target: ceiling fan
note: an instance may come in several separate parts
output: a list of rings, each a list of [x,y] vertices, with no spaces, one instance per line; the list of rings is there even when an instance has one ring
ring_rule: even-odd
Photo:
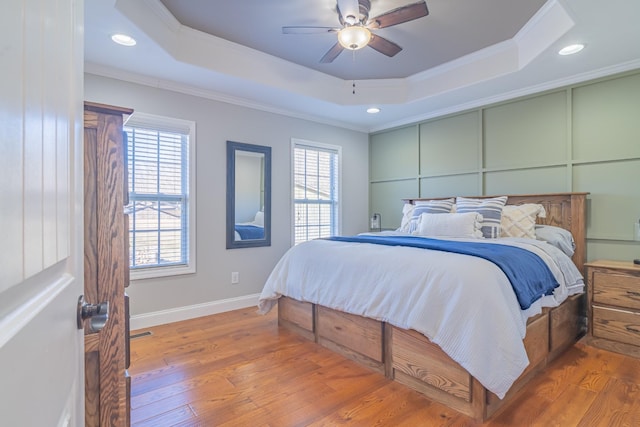
[[[370,19],[369,15],[370,7],[370,0],[337,0],[337,12],[341,28],[310,26],[286,26],[281,28],[284,34],[337,33],[338,41],[321,59],[320,63],[332,63],[344,49],[356,50],[369,46],[387,56],[392,57],[403,49],[399,45],[376,34],[372,30],[389,27],[427,16],[429,12],[425,0],[394,9]]]

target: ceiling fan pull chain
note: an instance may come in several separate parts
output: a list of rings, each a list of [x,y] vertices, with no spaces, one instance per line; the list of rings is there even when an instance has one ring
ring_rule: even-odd
[[[356,87],[355,78],[352,82],[352,94],[355,95],[356,93]],[[355,50],[352,50],[352,63],[354,66],[355,68],[355,58],[356,54]]]

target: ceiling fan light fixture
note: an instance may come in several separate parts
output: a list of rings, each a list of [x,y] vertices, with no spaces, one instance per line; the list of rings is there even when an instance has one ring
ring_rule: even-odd
[[[359,25],[353,25],[351,26],[346,26],[338,32],[338,41],[343,48],[351,50],[358,50],[367,46],[371,38],[371,34],[370,30],[363,26]]]

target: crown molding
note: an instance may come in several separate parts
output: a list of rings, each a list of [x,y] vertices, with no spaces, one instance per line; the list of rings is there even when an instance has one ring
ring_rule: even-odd
[[[422,122],[428,120],[469,110],[484,107],[518,98],[532,95],[538,93],[578,85],[590,81],[631,71],[640,69],[640,59],[618,64],[612,66],[606,67],[572,76],[522,88],[487,97],[477,99],[469,102],[431,111],[427,114],[410,116],[401,120],[380,124],[369,129],[370,133],[378,132]]]
[[[278,108],[241,97],[237,97],[211,90],[204,89],[171,81],[130,72],[119,69],[91,63],[85,63],[85,73],[114,79],[141,85],[175,92],[252,109],[293,118],[300,119],[360,132],[368,133],[369,129],[348,123],[326,119],[321,117],[285,109]]]

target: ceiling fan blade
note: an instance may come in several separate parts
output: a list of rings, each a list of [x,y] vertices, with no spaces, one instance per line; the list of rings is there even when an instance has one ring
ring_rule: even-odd
[[[370,28],[383,28],[403,23],[423,17],[428,15],[428,9],[425,0],[397,8],[370,19],[367,25]]]
[[[337,43],[321,58],[320,63],[330,63],[334,61],[344,49],[340,44],[341,43]]]
[[[389,57],[393,57],[403,49],[395,43],[373,33],[371,39],[368,44],[368,45],[377,51]]]
[[[337,0],[338,11],[341,18],[341,22],[346,22],[350,24],[354,24],[359,18],[359,4],[358,0]],[[352,16],[354,20],[348,19],[346,18]]]
[[[339,29],[331,27],[304,26],[285,26],[281,28],[283,34],[312,34],[331,33],[336,33]]]

